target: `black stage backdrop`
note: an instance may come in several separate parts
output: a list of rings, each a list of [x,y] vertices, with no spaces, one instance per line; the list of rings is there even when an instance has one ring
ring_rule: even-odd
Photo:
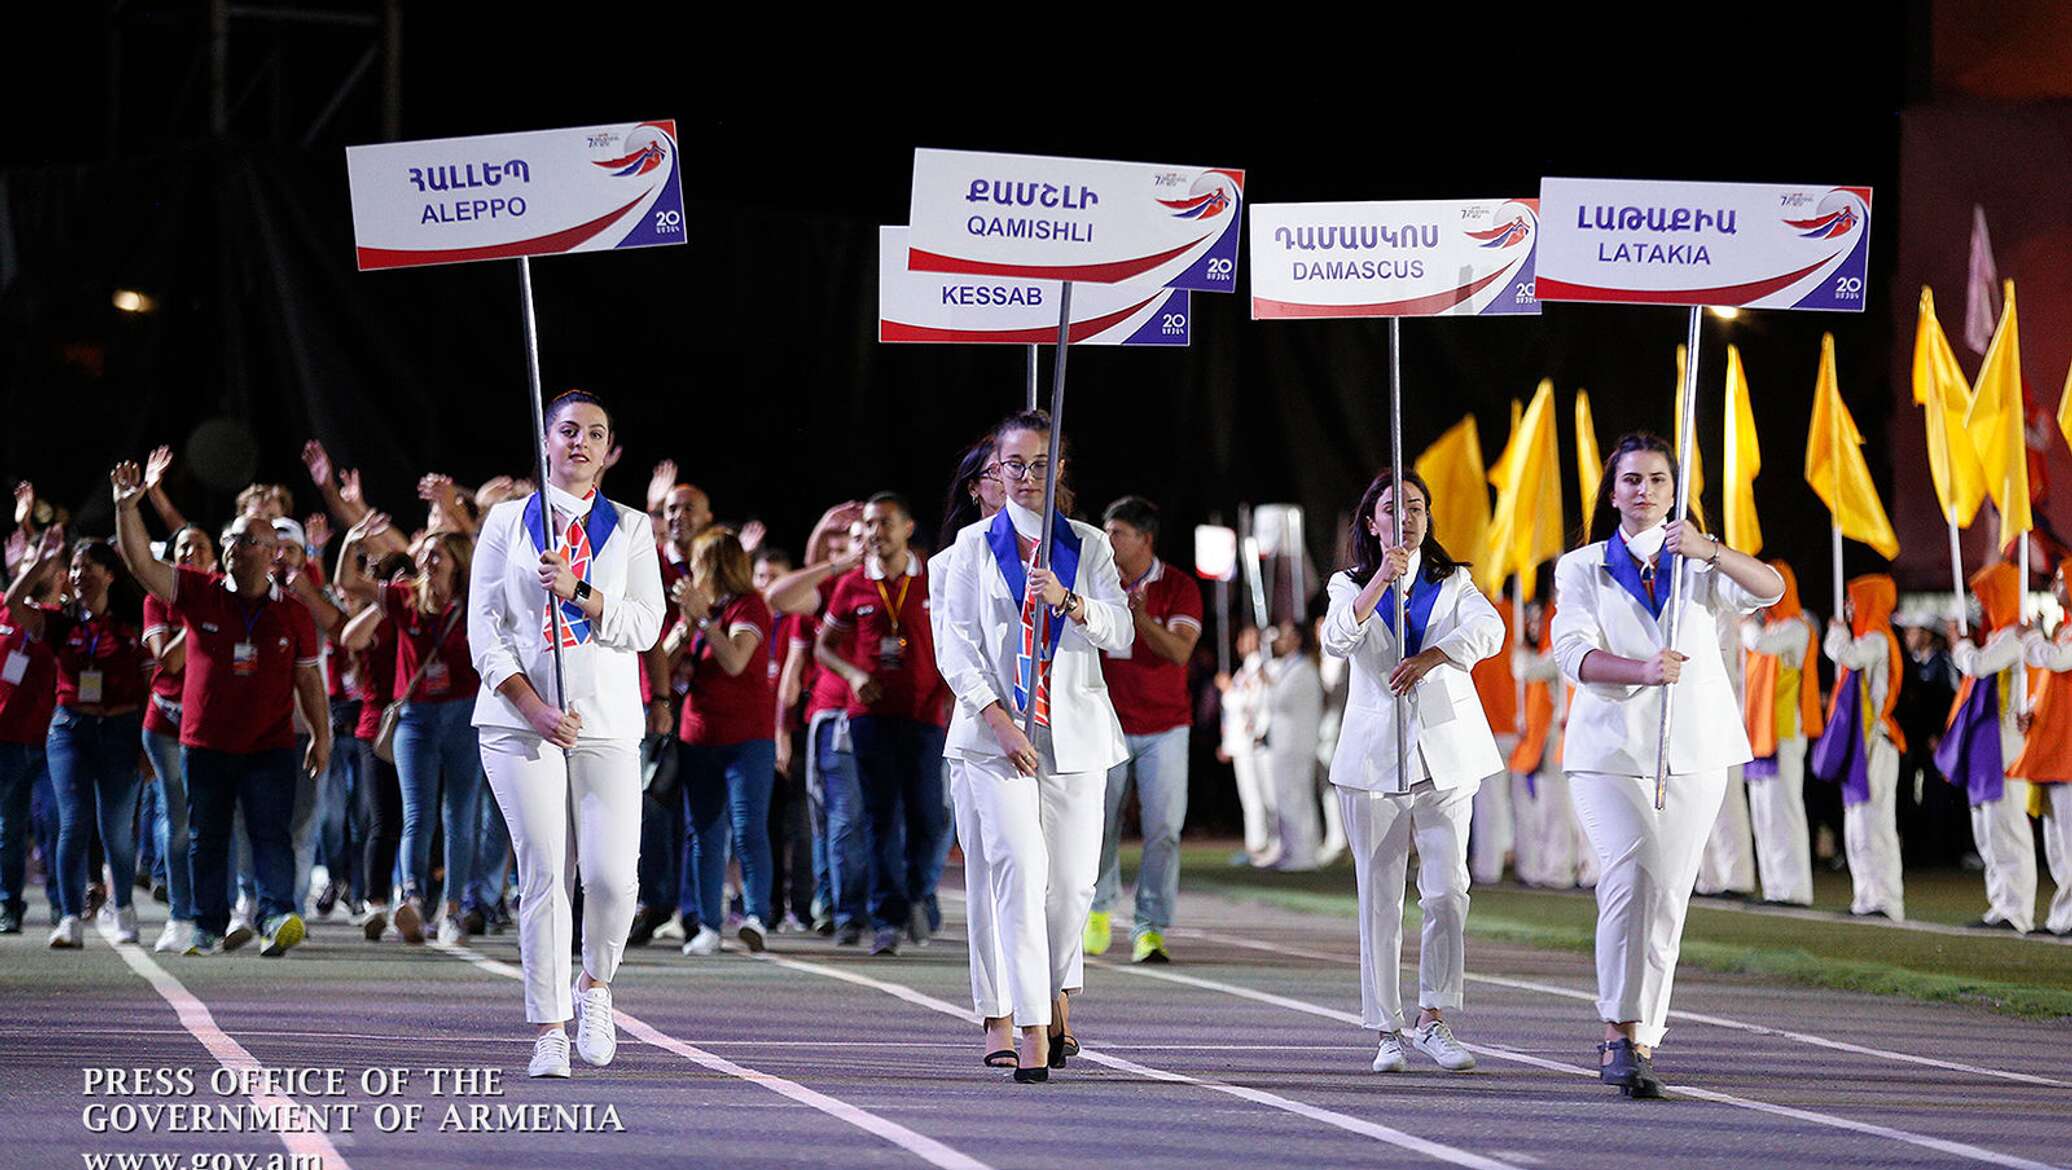
[[[1794,49],[1777,28],[1736,28],[1659,53],[1605,43],[1573,58],[1527,34],[1473,65],[1397,52],[1413,73],[1367,72],[1295,101],[1302,74],[1205,91],[1131,67],[1080,66],[1069,85],[887,82],[884,67],[724,64],[710,45],[676,78],[580,64],[543,77],[510,56],[545,52],[554,30],[485,32],[435,9],[411,15],[406,138],[677,117],[687,164],[688,247],[534,261],[546,385],[598,390],[613,406],[627,454],[606,490],[637,503],[656,459],[673,457],[727,519],[765,518],[777,544],[795,547],[825,504],[887,488],[910,495],[928,531],[958,449],[1022,399],[1022,350],[885,346],[875,342],[875,227],[904,219],[914,144],[1244,166],[1251,201],[1526,194],[1544,173],[1873,184],[1872,304],[1864,314],[1755,314],[1706,322],[1700,412],[1712,508],[1717,508],[1723,343],[1742,346],[1767,464],[1756,492],[1770,552],[1797,562],[1810,601],[1826,597],[1827,521],[1799,472],[1822,330],[1835,331],[1844,392],[1867,436],[1872,471],[1890,492],[1927,490],[1912,450],[1895,480],[1888,419],[1907,389],[1893,383],[1893,300],[1915,295],[1893,287],[1900,108],[1909,84],[1908,14],[1870,5],[1840,43]],[[91,530],[107,530],[106,467],[165,441],[183,454],[173,493],[197,518],[221,519],[236,488],[254,477],[294,485],[303,513],[314,503],[295,454],[305,437],[323,437],[341,465],[364,468],[370,502],[412,520],[414,478],[435,469],[466,483],[531,468],[513,263],[362,274],[353,269],[342,144],[376,136],[364,115],[309,150],[242,141],[153,141],[148,152],[107,159],[58,143],[0,172],[0,475],[31,478]],[[1187,528],[1248,501],[1305,504],[1316,561],[1334,561],[1335,526],[1387,455],[1384,322],[1250,322],[1244,296],[1195,296],[1193,348],[1183,353],[1074,349],[1066,420],[1082,512],[1134,491],[1166,507],[1168,559],[1188,562]],[[1552,306],[1538,319],[1404,323],[1406,458],[1472,410],[1492,462],[1507,436],[1509,404],[1552,376],[1560,391],[1566,523],[1578,524],[1569,402],[1578,386],[1592,392],[1601,443],[1632,427],[1668,428],[1682,309]],[[114,288],[147,291],[160,308],[138,316],[110,308]],[[1877,567],[1876,555],[1852,545],[1850,572]],[[1487,98],[1468,97],[1507,72],[1516,84]]]

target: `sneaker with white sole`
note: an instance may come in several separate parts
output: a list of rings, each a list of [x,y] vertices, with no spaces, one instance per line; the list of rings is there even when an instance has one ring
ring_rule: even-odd
[[[1453,1035],[1448,1025],[1442,1020],[1434,1020],[1412,1031],[1411,1044],[1448,1071],[1466,1071],[1476,1067],[1476,1059]]]
[[[596,983],[587,989],[581,987],[582,974],[578,973],[573,994],[576,1030],[575,1051],[588,1064],[599,1067],[608,1065],[615,1056],[617,1044],[611,993],[608,986]]]
[[[681,953],[687,956],[708,956],[720,953],[722,942],[722,937],[719,932],[709,927],[701,925],[696,934],[682,945]]]
[[[651,938],[658,941],[686,941],[688,937],[681,919],[673,915],[655,927]]]
[[[1406,1071],[1408,1066],[1398,1032],[1382,1033],[1375,1057],[1371,1066],[1375,1073],[1389,1073]]]
[[[742,921],[737,931],[737,936],[751,953],[761,953],[765,948],[765,926],[758,917],[750,916]]]
[[[254,938],[256,933],[250,922],[240,917],[233,916],[226,931],[222,937],[222,950],[233,951],[243,946]]]
[[[464,929],[458,917],[450,914],[441,917],[437,933],[437,941],[443,945],[456,945],[464,940]]]
[[[187,945],[181,953],[185,956],[194,957],[203,957],[219,955],[224,951],[223,937],[195,927],[188,932]]]
[[[118,908],[113,915],[113,925],[114,941],[119,944],[135,944],[140,940],[136,908],[132,905]]]
[[[528,1076],[535,1078],[567,1078],[571,1076],[570,1057],[570,1041],[565,1031],[557,1029],[538,1035],[528,1069]]]
[[[48,938],[48,946],[52,949],[78,949],[83,947],[84,930],[82,921],[77,915],[65,915],[57,923]]]
[[[155,953],[179,953],[184,952],[193,927],[192,923],[176,919],[169,919],[153,947]]]

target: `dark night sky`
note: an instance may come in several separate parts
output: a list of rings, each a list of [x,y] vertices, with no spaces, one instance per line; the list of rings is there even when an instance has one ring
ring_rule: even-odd
[[[1767,459],[1757,498],[1772,551],[1814,566],[1825,562],[1825,521],[1797,473],[1821,330],[1836,332],[1843,384],[1885,482],[1900,110],[1926,73],[1919,7],[1672,9],[1511,17],[1492,11],[1444,30],[1253,10],[1190,49],[1153,37],[1082,56],[1052,46],[954,71],[922,33],[808,49],[786,35],[721,33],[681,6],[620,22],[586,7],[582,20],[496,26],[447,5],[411,8],[405,30],[404,137],[430,137],[662,117],[679,119],[693,224],[689,248],[537,263],[546,381],[599,387],[619,405],[628,453],[612,493],[634,500],[653,460],[668,454],[712,492],[721,516],[761,515],[792,545],[825,503],[888,486],[933,501],[958,446],[1018,400],[1020,353],[879,348],[871,339],[873,226],[904,220],[915,144],[1245,167],[1253,202],[1525,194],[1545,173],[1874,185],[1872,303],[1863,315],[1772,314],[1707,325],[1706,396],[1716,500],[1719,343],[1743,346]],[[30,134],[0,142],[0,162],[46,197],[34,225],[56,223],[51,192],[207,163],[215,190],[251,188],[295,238],[296,304],[257,306],[287,286],[261,273],[250,297],[174,274],[200,290],[140,340],[107,313],[107,281],[144,252],[167,274],[216,264],[205,196],[156,198],[115,260],[72,223],[81,257],[24,246],[25,286],[0,291],[0,390],[9,414],[59,395],[113,420],[86,450],[47,435],[0,438],[0,475],[30,475],[62,502],[91,509],[106,463],[228,413],[253,433],[259,475],[305,486],[293,446],[313,430],[366,469],[377,504],[401,504],[415,472],[437,466],[468,482],[525,464],[521,355],[507,265],[364,275],[352,273],[341,147],[376,136],[372,90],[361,90],[308,150],[291,141],[356,52],[335,35],[242,33],[233,77],[255,78],[228,148],[200,142],[194,29],[173,22],[126,38],[111,164],[105,57],[95,26],[83,21],[69,35],[78,62],[37,82],[39,107],[81,110],[68,135]],[[1382,323],[1251,323],[1242,298],[1200,295],[1189,354],[1074,351],[1068,421],[1085,505],[1137,490],[1163,500],[1175,531],[1246,500],[1301,499],[1319,532],[1352,503],[1387,449]],[[1681,310],[1550,306],[1538,321],[1406,323],[1406,455],[1473,409],[1491,459],[1503,443],[1509,401],[1554,376],[1563,400],[1587,386],[1604,443],[1634,425],[1666,429]],[[228,499],[188,479],[184,496],[203,514]],[[83,344],[106,350],[98,375],[66,358]],[[298,374],[290,326],[316,329]],[[289,145],[269,144],[277,85]]]

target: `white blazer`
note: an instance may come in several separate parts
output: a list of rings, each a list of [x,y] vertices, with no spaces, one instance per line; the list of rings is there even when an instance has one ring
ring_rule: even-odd
[[[1577,685],[1566,728],[1562,764],[1564,771],[1651,777],[1655,774],[1664,691],[1673,697],[1668,769],[1675,775],[1728,768],[1753,758],[1743,718],[1720,646],[1720,615],[1725,612],[1751,613],[1780,599],[1755,595],[1702,563],[1691,564],[1690,590],[1671,603],[1685,605],[1676,648],[1687,657],[1677,683],[1670,687],[1587,684],[1578,678],[1583,659],[1594,650],[1632,659],[1648,659],[1664,645],[1668,608],[1659,621],[1604,566],[1607,542],[1601,540],[1565,554],[1557,563],[1553,647],[1564,677]]]
[[[1348,570],[1332,576],[1328,586],[1329,607],[1321,636],[1324,652],[1349,660],[1348,696],[1329,778],[1333,784],[1355,790],[1401,792],[1428,777],[1438,789],[1468,788],[1505,769],[1469,671],[1476,663],[1498,651],[1504,637],[1501,618],[1462,568],[1441,583],[1428,619],[1422,648],[1442,650],[1449,661],[1424,675],[1407,697],[1406,726],[1414,746],[1408,778],[1398,777],[1396,764],[1395,697],[1386,684],[1396,656],[1397,636],[1376,612],[1356,613],[1354,603],[1361,589]],[[1422,572],[1421,556],[1413,556],[1411,574]],[[1393,606],[1393,600],[1384,592],[1383,604]]]
[[[1012,703],[1021,641],[1021,611],[986,542],[990,518],[961,529],[950,548],[930,562],[946,561],[941,570],[942,589],[931,616],[941,627],[936,643],[938,669],[957,698],[943,754],[958,759],[997,759],[1005,755],[979,713],[997,700],[1021,721]],[[1050,674],[1049,709],[1055,763],[1059,774],[1102,771],[1127,758],[1127,744],[1107,690],[1098,652],[1126,650],[1134,642],[1134,627],[1108,541],[1102,530],[1071,521],[1082,546],[1072,589],[1085,604],[1085,625],[1066,617]],[[1032,534],[1040,525],[1040,517],[1010,502],[1007,507],[1019,529]]]
[[[604,600],[592,641],[562,651],[568,705],[582,717],[581,739],[639,740],[645,732],[646,714],[640,695],[641,656],[657,642],[665,610],[657,550],[646,513],[606,500],[618,513],[617,529],[594,556],[588,580]],[[532,731],[531,723],[496,688],[514,674],[524,674],[543,698],[553,702],[553,659],[544,631],[547,594],[538,581],[538,551],[522,523],[527,497],[498,504],[483,518],[472,563],[468,612],[468,635],[473,663],[482,680],[472,720],[475,726]]]

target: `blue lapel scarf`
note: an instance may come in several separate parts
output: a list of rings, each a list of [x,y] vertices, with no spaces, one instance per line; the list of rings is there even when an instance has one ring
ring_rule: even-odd
[[[618,525],[617,510],[598,492],[594,496],[584,523],[591,550],[589,560],[570,566],[580,580],[590,581],[593,565]],[[523,525],[538,551],[544,552],[548,547],[542,503],[544,492],[536,492],[526,503],[522,517]],[[562,602],[562,620],[567,630],[577,643],[587,642],[592,634],[588,615],[575,602]]]
[[[1017,534],[1008,508],[1002,507],[987,532],[987,543],[1019,610],[1026,602],[1027,572],[1021,557]],[[1051,569],[1061,582],[1075,582],[1081,550],[1080,539],[1065,516],[1057,513],[1052,532]],[[1054,658],[1064,625],[1064,621],[1052,621],[1048,624],[1048,639],[1043,656],[1046,660]]]
[[[1422,650],[1429,618],[1443,583],[1430,581],[1421,568],[1413,580],[1405,606],[1405,613],[1408,632],[1403,641],[1403,652],[1405,657],[1413,656]],[[1378,604],[1377,611],[1391,632],[1395,632],[1395,606],[1391,588]]]
[[[1663,553],[1658,556],[1654,572],[1655,596],[1651,602],[1641,574],[1641,566],[1626,546],[1622,530],[1615,526],[1605,545],[1604,568],[1658,621],[1663,613],[1677,568],[1677,557],[1673,554]]]

